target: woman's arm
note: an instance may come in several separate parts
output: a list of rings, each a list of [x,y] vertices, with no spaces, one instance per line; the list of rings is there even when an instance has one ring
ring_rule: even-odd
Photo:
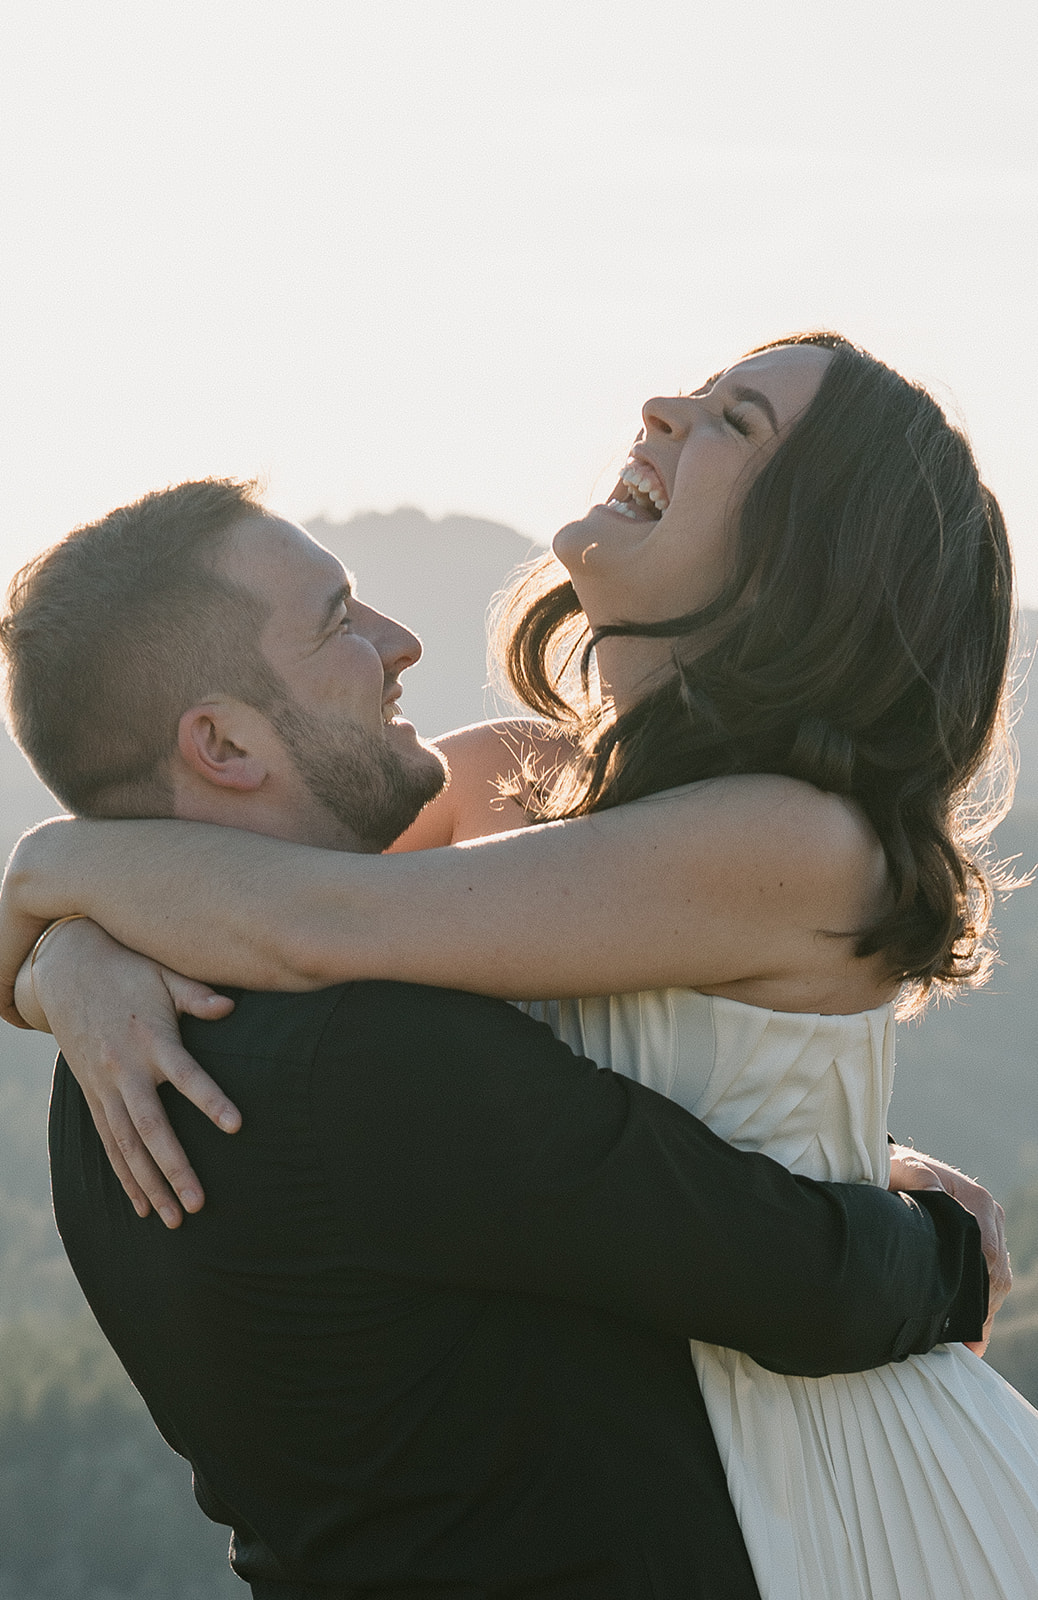
[[[439,737],[434,743],[449,763],[450,783],[423,810],[417,820],[391,848],[398,853],[435,848],[479,836],[508,832],[523,825],[527,818],[518,800],[502,792],[503,781],[520,792],[525,779],[539,778],[572,749],[563,736],[542,723],[516,718],[470,725]],[[13,1024],[47,1031],[50,1025],[32,988],[29,956],[25,956],[13,1003],[0,1004],[0,1014]],[[29,928],[48,924],[19,918],[12,899],[16,872],[8,872],[0,914],[7,943],[14,948],[20,938],[30,939]],[[31,848],[26,839],[19,857],[26,858]],[[95,980],[102,962],[94,961],[92,975]],[[78,948],[62,938],[64,949]],[[125,967],[125,949],[119,963]]]
[[[854,813],[841,802],[792,780],[767,777],[716,780],[588,817],[414,854],[373,857],[324,851],[216,827],[174,822],[94,822],[58,818],[22,840],[9,867],[0,922],[0,983],[9,1006],[17,969],[41,927],[52,917],[84,911],[122,943],[193,977],[256,988],[307,989],[343,980],[379,977],[466,988],[505,997],[578,995],[680,985],[710,988],[748,983],[788,991],[779,1003],[792,1010],[857,1009],[857,1001],[830,1003],[852,967],[851,940],[826,938],[825,932],[851,932],[874,914],[883,877],[877,848]]]
[[[0,912],[0,981],[11,1021],[11,986],[19,961],[49,919],[77,911],[91,914],[127,944],[164,959],[170,968],[245,987],[308,988],[352,977],[397,977],[509,996],[570,994],[729,981],[729,993],[794,1009],[855,1009],[881,999],[867,965],[849,958],[850,941],[825,938],[817,929],[859,926],[874,848],[852,813],[839,802],[786,780],[764,779],[702,786],[580,821],[526,830],[458,849],[439,848],[391,858],[337,855],[221,828],[172,823],[89,823],[61,818],[24,838],[11,862]],[[136,1205],[151,1203],[172,1223],[200,1202],[201,1190],[170,1130],[156,1088],[170,1080],[215,1121],[234,1109],[171,1043],[176,1021],[163,978],[125,949],[115,979],[82,923],[70,923],[48,939],[37,975],[51,1027],[87,1097],[125,1188]],[[503,750],[501,730],[466,729],[449,752],[464,805],[439,814],[437,838],[503,826],[493,778],[515,757],[512,724]],[[848,969],[865,969],[860,993],[848,990]]]

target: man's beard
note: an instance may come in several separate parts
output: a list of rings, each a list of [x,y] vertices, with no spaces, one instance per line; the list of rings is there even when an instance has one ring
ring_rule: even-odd
[[[424,806],[442,790],[447,780],[447,765],[435,750],[418,741],[406,757],[349,718],[330,724],[288,699],[271,708],[268,714],[309,793],[353,838],[357,845],[382,852],[410,826]]]

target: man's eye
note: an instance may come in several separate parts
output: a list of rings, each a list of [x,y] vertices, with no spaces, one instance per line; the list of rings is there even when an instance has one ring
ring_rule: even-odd
[[[730,408],[725,408],[723,412],[724,420],[743,436],[749,436],[751,430],[744,416]]]

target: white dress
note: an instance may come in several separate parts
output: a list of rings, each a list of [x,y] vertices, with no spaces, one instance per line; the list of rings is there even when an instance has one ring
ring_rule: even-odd
[[[763,1600],[1035,1600],[1038,1595],[1038,1412],[965,1346],[953,1345],[866,1373],[807,1380],[774,1375],[737,1352],[693,1342],[692,1354]],[[886,1183],[889,1169],[885,1125],[892,1082],[894,1025],[891,1007],[842,1017],[776,1012],[685,989],[526,1005],[576,1050],[661,1092],[690,1110],[737,1148],[764,1151],[798,1174],[818,1179]]]

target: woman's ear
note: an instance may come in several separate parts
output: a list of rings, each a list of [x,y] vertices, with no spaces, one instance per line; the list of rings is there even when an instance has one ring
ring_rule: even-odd
[[[178,727],[178,749],[181,760],[195,776],[214,786],[245,792],[255,792],[268,776],[269,767],[262,753],[254,747],[257,741],[249,737],[257,714],[237,701],[210,701],[190,708],[182,714]]]

